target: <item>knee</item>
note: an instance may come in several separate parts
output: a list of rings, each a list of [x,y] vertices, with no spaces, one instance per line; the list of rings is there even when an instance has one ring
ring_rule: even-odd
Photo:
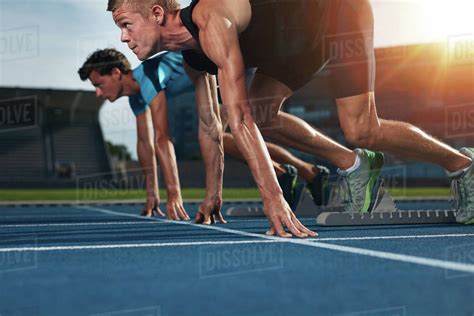
[[[263,136],[267,137],[271,137],[279,133],[279,131],[282,127],[281,122],[281,114],[280,110],[275,112],[271,112],[273,113],[268,112],[267,115],[255,118],[255,122],[260,131]]]
[[[343,129],[344,134],[347,141],[352,145],[357,147],[362,148],[372,149],[377,143],[377,128],[372,128],[368,125],[362,126],[354,124],[347,127]]]

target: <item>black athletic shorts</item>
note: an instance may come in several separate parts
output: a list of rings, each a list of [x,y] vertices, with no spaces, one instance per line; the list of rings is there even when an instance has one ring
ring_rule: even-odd
[[[293,4],[298,1],[303,6],[299,9],[324,10],[313,18],[318,20],[318,24],[315,28],[309,23],[304,24],[306,30],[291,29],[292,22],[288,22],[285,30],[268,35],[272,40],[267,44],[264,39],[248,41],[253,44],[253,49],[279,50],[275,53],[268,54],[268,60],[259,60],[257,72],[275,78],[288,86],[294,91],[300,88],[310,81],[314,75],[323,70],[328,71],[330,84],[330,95],[337,99],[361,94],[374,91],[375,79],[375,59],[373,41],[374,22],[372,9],[368,0],[322,0],[323,5],[318,8],[309,3],[319,0],[292,0]],[[272,9],[273,13],[284,18],[290,8],[285,9],[280,2],[280,10],[284,11],[278,14],[278,9]],[[305,18],[312,13],[300,12],[297,16]],[[281,44],[277,45],[274,43],[286,43],[286,46]]]

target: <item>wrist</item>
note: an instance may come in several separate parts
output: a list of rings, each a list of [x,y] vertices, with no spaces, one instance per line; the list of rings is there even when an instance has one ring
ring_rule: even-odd
[[[181,191],[179,187],[180,186],[171,186],[167,187],[167,196],[170,197],[181,197]]]
[[[215,199],[219,199],[222,200],[222,190],[217,189],[215,190],[206,190],[206,194],[205,198],[209,200]]]
[[[147,189],[146,195],[149,199],[150,197],[159,198],[159,194],[158,190],[150,190],[148,191]]]

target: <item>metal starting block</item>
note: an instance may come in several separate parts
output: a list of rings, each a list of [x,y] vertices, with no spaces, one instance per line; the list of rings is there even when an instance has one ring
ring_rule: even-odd
[[[408,211],[376,212],[363,214],[359,213],[337,212],[326,212],[319,215],[316,220],[317,224],[323,226],[354,226],[377,225],[404,225],[427,224],[437,224],[456,223],[454,211],[444,210],[427,210],[419,211],[412,210]]]
[[[354,226],[377,225],[405,225],[428,224],[443,224],[456,223],[455,215],[454,211],[448,210],[399,210],[389,193],[384,190],[383,185],[381,185],[377,196],[377,200],[371,212],[366,214],[346,212],[344,207],[344,203],[336,192],[331,196],[327,206],[316,206],[313,201],[311,196],[302,183],[297,188],[297,200],[293,207],[294,213],[299,217],[311,217],[316,218],[316,224],[323,226]],[[227,210],[226,215],[237,217],[265,217],[262,207],[232,207]]]
[[[389,193],[384,190],[382,184],[379,189],[376,202],[373,209],[370,213],[361,213],[338,211],[324,211],[317,216],[316,223],[322,226],[353,226],[376,225],[404,225],[427,224],[437,224],[456,223],[454,211],[444,210],[401,210],[397,209],[396,205]]]

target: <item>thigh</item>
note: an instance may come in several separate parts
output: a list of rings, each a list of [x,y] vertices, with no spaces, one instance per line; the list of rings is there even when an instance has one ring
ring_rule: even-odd
[[[284,101],[292,95],[293,91],[284,84],[275,79],[262,74],[257,71],[255,75],[249,90],[249,102],[252,109],[252,114],[255,121],[259,127],[273,126],[278,118],[278,113]]]
[[[342,1],[335,1],[336,4],[331,9],[331,14],[328,31],[324,44],[326,57],[329,61],[328,68],[330,72],[330,84],[333,96],[338,99],[359,95],[369,92],[373,92],[375,87],[375,71],[376,67],[373,36],[374,32],[374,21],[372,8],[368,0],[344,0]]]

